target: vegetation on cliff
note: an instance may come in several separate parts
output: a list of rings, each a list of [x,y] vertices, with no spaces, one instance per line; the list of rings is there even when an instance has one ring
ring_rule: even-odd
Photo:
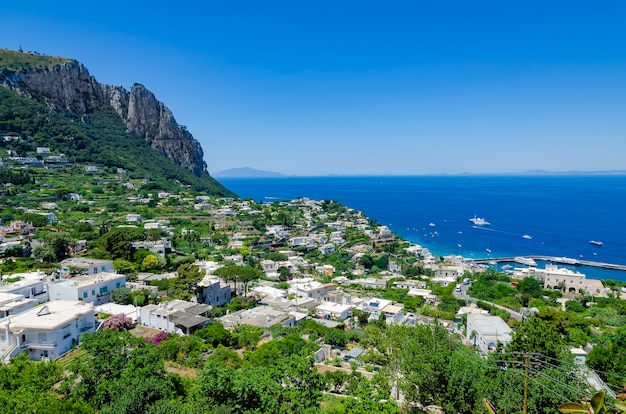
[[[0,152],[0,156],[6,156],[9,150],[22,157],[32,156],[42,158],[36,151],[37,147],[46,147],[54,154],[64,154],[69,163],[91,164],[107,168],[124,168],[131,178],[146,178],[159,183],[161,188],[169,188],[168,181],[176,180],[185,185],[190,185],[197,190],[217,195],[228,195],[232,193],[212,178],[205,172],[199,177],[177,165],[150,147],[143,138],[127,132],[124,124],[112,110],[103,109],[88,115],[77,115],[67,112],[57,112],[36,101],[22,97],[16,93],[4,88],[0,88],[0,134],[16,136],[15,140],[3,140],[0,144],[5,151]]]
[[[70,62],[71,59],[60,57],[49,56],[31,52],[14,51],[6,49],[0,49],[0,69],[1,67],[6,75],[9,71],[10,72],[28,68],[53,66],[59,64]]]

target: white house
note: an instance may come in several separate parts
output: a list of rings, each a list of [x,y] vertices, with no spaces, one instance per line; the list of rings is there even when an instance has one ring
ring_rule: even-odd
[[[511,336],[512,330],[500,317],[481,314],[475,314],[471,313],[467,315],[467,328],[466,330],[468,338],[475,337],[471,339],[483,352],[495,350],[498,343],[505,345],[511,341]]]
[[[319,298],[328,292],[336,289],[337,285],[333,283],[329,283],[323,284],[317,281],[313,280],[308,281],[303,283],[298,283],[297,281],[293,280],[289,289],[289,293],[294,293],[297,297]]]
[[[141,215],[136,213],[128,213],[126,217],[126,222],[129,223],[137,223],[141,222]]]
[[[132,247],[136,249],[144,249],[159,256],[163,258],[171,251],[171,243],[167,240],[161,240],[159,241],[147,241],[133,242]]]
[[[52,301],[0,321],[0,350],[2,362],[6,364],[13,358],[26,351],[32,360],[54,360],[70,350],[85,333],[94,331],[95,325],[94,310],[93,305],[78,301]]]
[[[17,314],[27,310],[34,307],[35,303],[35,299],[26,299],[23,295],[10,293],[0,293],[0,319],[4,318],[8,316]]]
[[[342,304],[331,302],[322,302],[321,304],[315,307],[315,310],[318,315],[324,318],[337,319],[344,320],[351,316],[352,316],[352,311],[353,305],[349,304]]]
[[[49,295],[51,300],[78,300],[99,305],[110,301],[110,294],[113,290],[121,287],[125,287],[126,281],[126,276],[121,274],[107,273],[100,273],[93,276],[77,276],[69,279],[56,281],[48,285],[48,289]]]
[[[147,326],[156,329],[163,330],[171,333],[186,334],[190,334],[206,325],[210,319],[204,316],[211,308],[210,306],[181,300],[174,300],[167,302],[163,302],[158,305],[148,305],[140,308],[140,325]]]
[[[100,273],[112,273],[114,272],[112,260],[106,260],[86,258],[69,258],[60,262],[61,270],[61,277],[68,277],[75,271],[84,275],[94,275]]]
[[[49,300],[47,285],[43,280],[29,279],[25,280],[21,280],[8,284],[0,286],[0,293],[7,293],[21,295],[27,299],[34,299],[36,304],[46,302]]]
[[[216,307],[225,305],[229,303],[231,299],[231,289],[229,284],[223,282],[219,277],[211,275],[206,275],[197,285],[197,292],[196,296],[199,303],[207,304]]]
[[[459,266],[446,266],[435,270],[435,278],[438,279],[451,278],[455,279],[464,275],[464,269]]]
[[[222,316],[216,319],[227,329],[231,329],[238,325],[244,325],[257,326],[263,328],[267,328],[276,325],[281,325],[287,327],[293,327],[296,323],[296,317],[289,313],[279,310],[274,309],[269,306],[261,306],[251,309],[238,311],[231,314]]]

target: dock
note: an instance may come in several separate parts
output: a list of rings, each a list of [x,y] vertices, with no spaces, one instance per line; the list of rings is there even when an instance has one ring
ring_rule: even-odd
[[[626,271],[626,265],[608,263],[578,259],[574,259],[577,263],[575,264],[562,261],[563,257],[546,256],[533,255],[529,256],[523,256],[535,260],[546,261],[566,265],[579,265],[614,270]],[[508,262],[515,262],[515,257],[501,257],[499,258],[494,258],[472,259],[469,261],[475,264],[489,264],[489,262],[503,263]]]

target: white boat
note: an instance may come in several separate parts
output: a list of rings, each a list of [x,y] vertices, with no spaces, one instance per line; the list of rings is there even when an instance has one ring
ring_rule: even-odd
[[[430,228],[431,227],[435,227],[436,226],[435,223],[431,222],[432,223],[429,223]]]
[[[604,245],[602,241],[590,240],[589,243],[593,245],[600,246]]]
[[[483,218],[478,217],[475,215],[474,217],[469,219],[474,225],[479,226],[488,226],[491,224],[488,222]]]
[[[486,250],[489,254],[490,253],[493,251],[489,248],[486,248]]]
[[[531,238],[532,240],[532,236],[528,235],[529,234],[524,234],[522,237],[522,238],[530,240]]]
[[[514,260],[517,263],[525,265],[530,266],[536,267],[537,263],[531,258],[523,257],[519,256],[521,257],[515,257]]]
[[[552,260],[553,262],[558,263],[573,265],[579,265],[581,264],[577,259],[565,257],[553,257]]]

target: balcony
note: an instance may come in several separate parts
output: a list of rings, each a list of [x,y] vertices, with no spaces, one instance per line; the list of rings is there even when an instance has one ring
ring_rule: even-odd
[[[28,342],[20,345],[21,348],[37,349],[48,350],[52,350],[56,349],[57,345],[57,343],[56,342],[48,343],[32,342]]]

